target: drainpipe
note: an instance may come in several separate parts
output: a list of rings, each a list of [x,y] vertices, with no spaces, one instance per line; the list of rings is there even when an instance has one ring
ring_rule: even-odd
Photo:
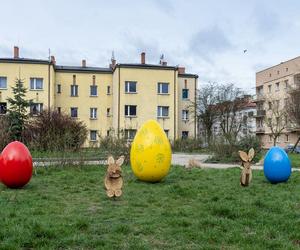
[[[178,69],[175,69],[174,72],[174,140],[176,140],[176,70]]]
[[[195,80],[194,95],[195,95],[194,98],[195,107],[193,108],[195,109],[194,114],[195,112],[194,117],[195,117],[194,120],[194,138],[197,139],[197,116],[196,117],[197,113],[196,110],[197,106],[196,102],[197,98],[196,100],[197,93],[196,90],[197,92],[197,79],[195,76]]]
[[[51,80],[50,71],[51,61],[49,61],[48,68],[48,110],[50,113],[50,84],[51,86],[50,81]]]
[[[117,125],[118,139],[120,136],[120,67],[119,65],[118,72],[118,125]]]

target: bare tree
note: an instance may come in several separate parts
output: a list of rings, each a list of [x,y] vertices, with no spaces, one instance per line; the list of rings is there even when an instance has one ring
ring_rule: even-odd
[[[239,112],[245,101],[242,97],[243,93],[240,89],[236,87],[232,84],[225,85],[221,85],[218,90],[217,100],[218,104],[215,107],[215,113],[217,114],[217,118],[220,123],[220,127],[225,140],[231,145],[233,145],[236,143],[238,135],[245,121],[243,117],[241,116]]]
[[[191,107],[195,107],[196,109],[196,114],[197,124],[201,124],[202,125],[205,132],[205,139],[208,144],[212,143],[211,142],[212,136],[212,128],[215,121],[217,117],[217,114],[215,109],[216,103],[217,105],[219,85],[215,83],[209,83],[205,85],[204,84],[201,88],[201,89],[197,91],[196,102],[191,105]]]
[[[291,128],[292,126],[295,128],[299,129],[300,127],[300,85],[296,85],[295,87],[290,89],[289,94],[289,98],[285,99],[287,100],[286,107],[287,113],[291,123]],[[294,151],[298,144],[300,140],[300,136],[298,133],[298,138],[292,150],[292,152]]]
[[[286,109],[280,107],[280,100],[275,100],[270,96],[266,98],[269,107],[268,108],[267,114],[265,118],[265,121],[266,125],[270,130],[273,141],[273,145],[276,146],[277,138],[281,135],[283,131],[287,126],[287,113]]]

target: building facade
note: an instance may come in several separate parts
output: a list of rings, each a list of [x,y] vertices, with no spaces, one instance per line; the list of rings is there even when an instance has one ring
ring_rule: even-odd
[[[239,140],[244,137],[247,136],[255,136],[256,134],[256,104],[253,100],[253,97],[249,95],[245,95],[240,98],[241,101],[240,108],[237,110],[235,115],[229,113],[230,119],[234,116],[235,116],[235,120],[240,126],[239,132],[237,134],[237,140]],[[223,135],[222,129],[221,126],[221,119],[222,118],[218,117],[214,120],[212,128],[212,135],[213,139],[215,139]],[[201,136],[201,138],[206,138],[206,132],[204,126],[200,121],[198,124],[199,128],[199,132]]]
[[[89,130],[89,134],[85,145],[94,144],[99,140],[99,136],[106,136],[113,132],[117,135],[124,134],[127,138],[132,139],[138,129],[147,119],[156,119],[165,131],[169,139],[172,140],[183,137],[195,137],[197,126],[191,106],[195,99],[198,76],[194,74],[187,74],[184,67],[168,66],[166,62],[161,60],[159,64],[146,64],[146,54],[141,52],[141,62],[136,64],[120,64],[113,58],[110,66],[106,68],[88,67],[86,61],[82,60],[81,66],[65,66],[57,65],[52,55],[50,60],[42,60],[22,58],[19,55],[19,47],[14,47],[14,58],[0,58],[0,114],[5,114],[7,109],[7,98],[12,96],[12,87],[16,78],[22,79],[28,91],[27,98],[34,102],[30,109],[31,115],[37,115],[41,110],[49,108],[58,110],[84,122]]]
[[[289,92],[292,88],[300,83],[300,57],[298,57],[263,70],[256,73],[256,98],[257,108],[256,123],[257,127],[256,132],[262,143],[263,147],[269,148],[273,145],[272,132],[271,128],[267,124],[268,118],[270,122],[275,119],[279,119],[287,107]],[[285,117],[278,122],[279,129],[284,128],[278,138],[276,143],[278,146],[285,147],[290,144],[294,144],[297,140],[299,135],[299,129],[292,124],[286,114]],[[277,124],[275,120],[273,124]]]

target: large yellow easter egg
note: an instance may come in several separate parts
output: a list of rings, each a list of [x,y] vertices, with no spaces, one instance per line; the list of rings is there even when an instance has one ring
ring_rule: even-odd
[[[131,165],[134,174],[138,179],[149,182],[157,182],[163,179],[168,173],[170,168],[171,160],[171,148],[170,143],[164,131],[156,120],[149,120],[143,124],[136,134],[131,147],[130,157]]]

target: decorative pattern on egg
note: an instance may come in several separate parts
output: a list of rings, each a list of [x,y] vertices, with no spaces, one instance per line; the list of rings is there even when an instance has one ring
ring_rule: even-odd
[[[137,178],[143,181],[152,182],[157,182],[162,180],[168,173],[170,168],[171,160],[171,148],[170,143],[164,131],[156,120],[149,120],[144,123],[138,131],[132,143],[130,155],[131,167],[134,174]]]

